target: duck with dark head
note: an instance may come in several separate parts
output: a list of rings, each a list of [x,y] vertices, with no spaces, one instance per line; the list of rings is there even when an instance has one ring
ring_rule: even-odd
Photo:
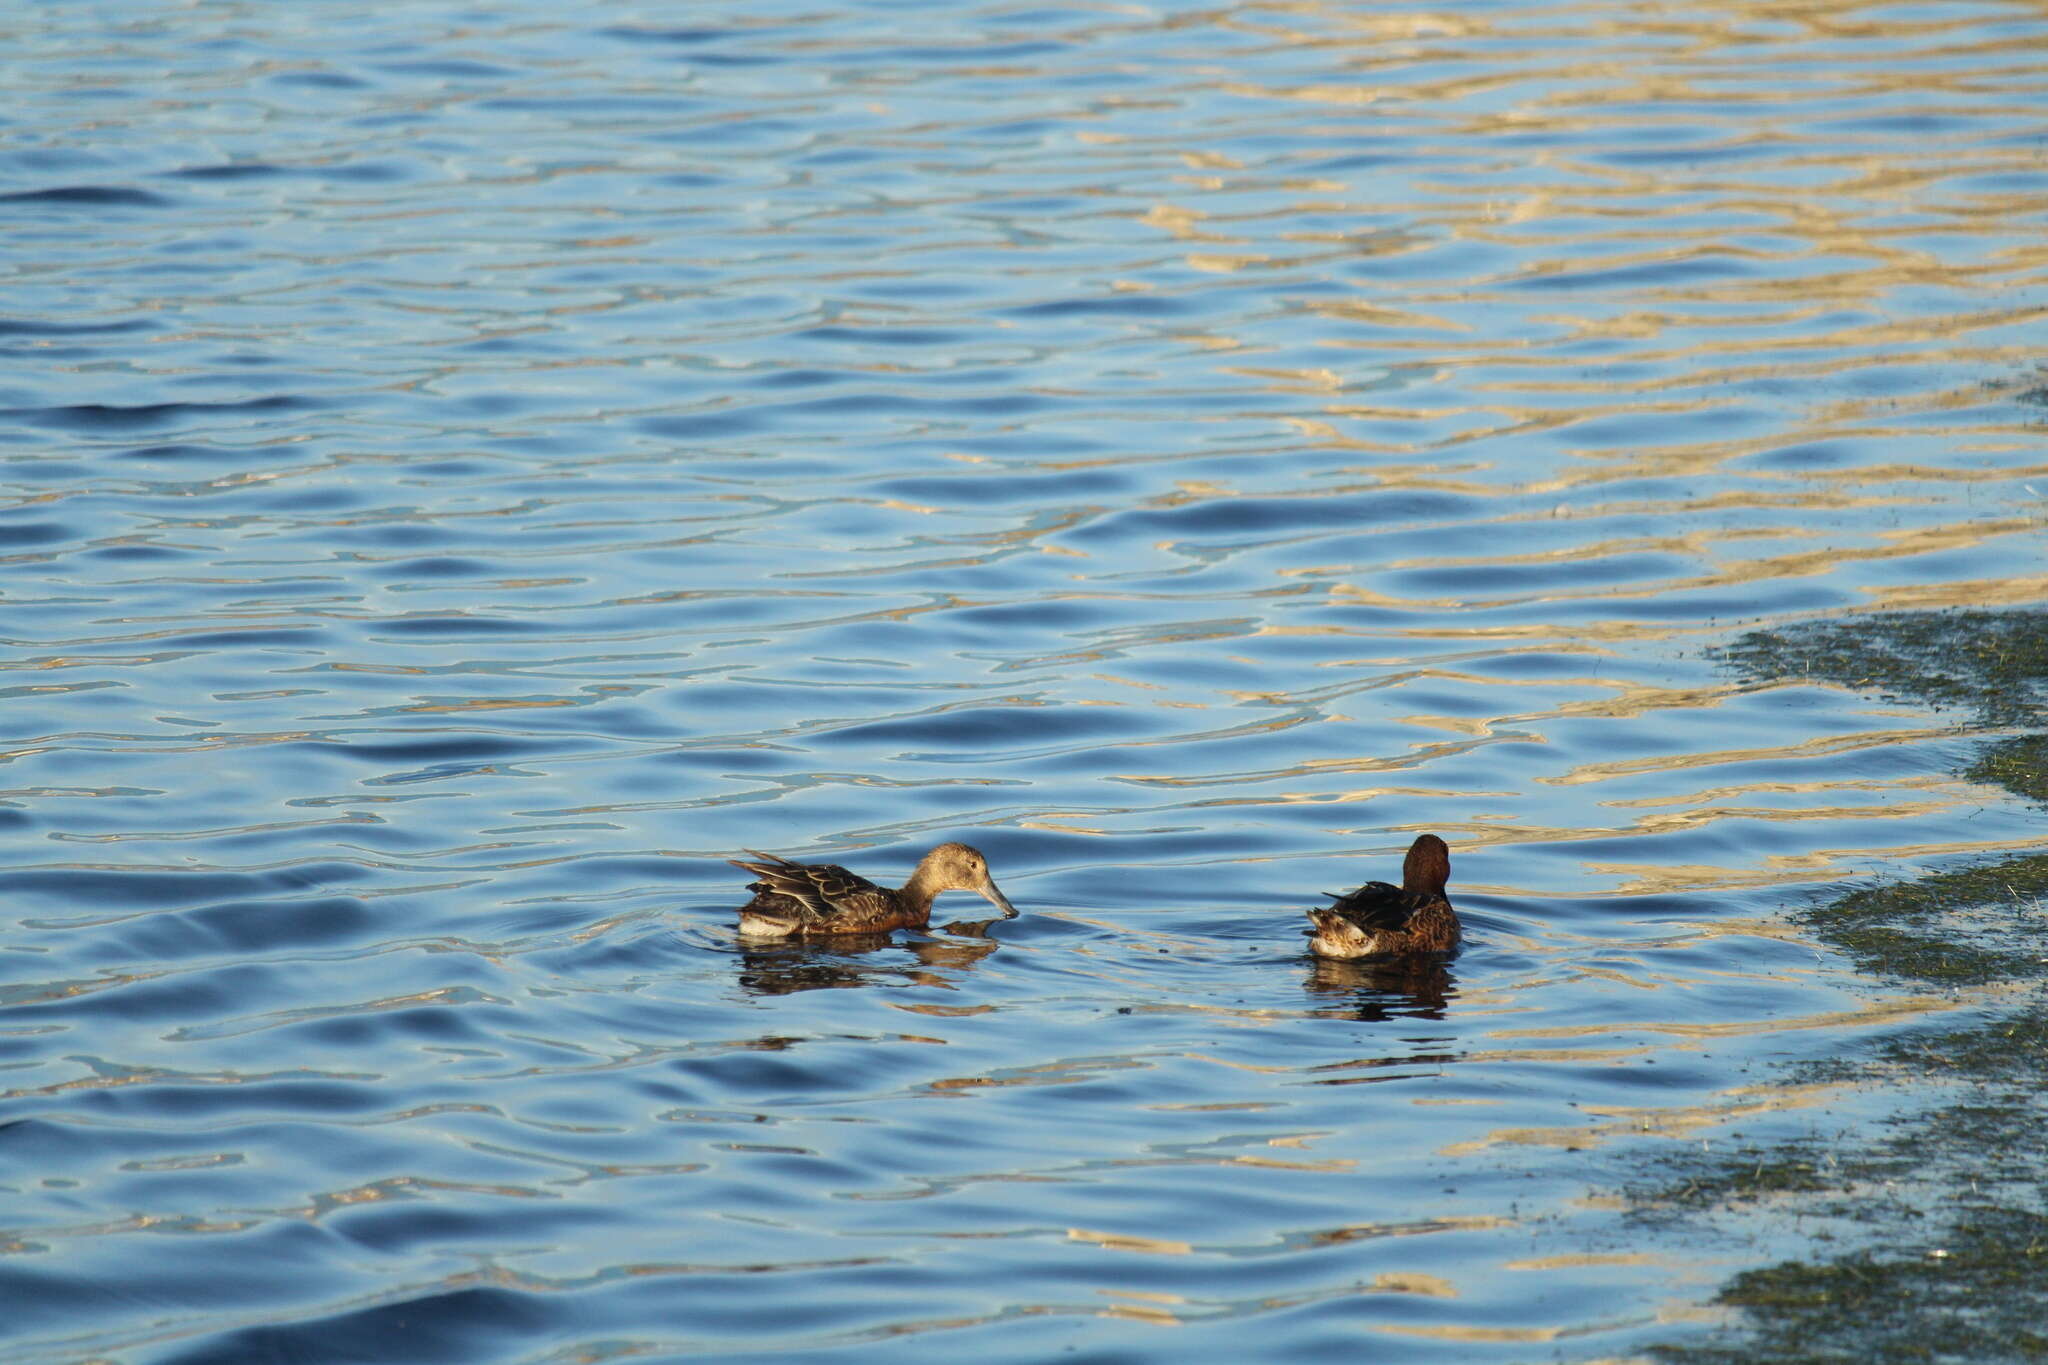
[[[1406,854],[1401,887],[1371,881],[1325,908],[1309,910],[1311,952],[1334,960],[1451,953],[1460,945],[1461,929],[1457,914],[1444,893],[1449,877],[1449,849],[1443,840],[1431,833],[1417,837]]]

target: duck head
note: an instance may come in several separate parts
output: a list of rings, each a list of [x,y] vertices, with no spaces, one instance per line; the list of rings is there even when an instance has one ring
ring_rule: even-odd
[[[1423,834],[1415,839],[1404,859],[1403,876],[1403,889],[1408,892],[1439,898],[1443,897],[1449,876],[1449,851],[1445,841],[1433,834]]]
[[[984,855],[970,846],[955,842],[938,845],[923,858],[906,887],[905,892],[923,899],[947,890],[971,890],[980,894],[1007,916],[1015,916],[1017,912],[992,879]]]

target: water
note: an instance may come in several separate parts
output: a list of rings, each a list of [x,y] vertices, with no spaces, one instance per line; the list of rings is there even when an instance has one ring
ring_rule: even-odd
[[[838,1358],[1595,1360],[1682,1336],[1728,1273],[1802,1247],[1798,1228],[1702,1243],[1624,1222],[1610,1190],[1644,1152],[1867,1122],[1877,1099],[1779,1075],[1954,1000],[1888,994],[1783,926],[1781,912],[1854,878],[2044,842],[2037,816],[1951,776],[1969,743],[1946,718],[1820,686],[1749,687],[1705,655],[1739,626],[1890,607],[2039,601],[2047,472],[2033,366],[2043,343],[2045,17],[2035,5],[1489,5],[1433,11],[1326,5],[271,5],[38,5],[15,16],[0,176],[4,926],[0,934],[0,1361],[576,1361],[831,1350]],[[934,931],[868,949],[748,949],[731,933],[741,847],[834,859],[890,882],[945,837],[984,848],[1021,918],[950,896]],[[1416,830],[1446,835],[1471,944],[1448,969],[1389,972],[1308,961],[1303,907],[1393,868]]]

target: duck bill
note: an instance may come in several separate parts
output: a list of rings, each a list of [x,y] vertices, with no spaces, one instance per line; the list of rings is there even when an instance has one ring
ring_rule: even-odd
[[[1006,917],[1016,917],[1018,912],[1012,904],[991,879],[978,888],[983,896],[1003,912]]]

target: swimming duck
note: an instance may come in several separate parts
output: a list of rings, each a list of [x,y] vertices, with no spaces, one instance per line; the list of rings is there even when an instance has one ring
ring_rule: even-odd
[[[733,865],[762,878],[748,887],[757,894],[740,911],[739,929],[743,935],[760,938],[802,938],[860,934],[883,934],[899,928],[922,928],[928,924],[933,900],[942,891],[960,889],[977,891],[1008,916],[1017,912],[990,877],[984,855],[967,845],[948,841],[924,856],[902,889],[885,889],[837,865],[803,864],[747,849],[758,861],[730,860]]]
[[[1459,919],[1444,893],[1449,874],[1449,851],[1442,838],[1424,833],[1413,842],[1404,860],[1403,883],[1399,888],[1382,882],[1369,882],[1345,896],[1335,897],[1332,906],[1306,912],[1315,927],[1310,933],[1310,950],[1319,956],[1342,959],[1450,952],[1458,946],[1461,934]]]

